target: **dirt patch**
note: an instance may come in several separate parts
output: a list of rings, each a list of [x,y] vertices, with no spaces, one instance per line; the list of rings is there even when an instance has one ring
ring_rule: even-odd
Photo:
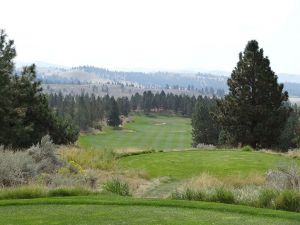
[[[137,148],[132,148],[132,147],[130,148],[125,148],[115,149],[114,152],[120,154],[130,153],[141,152],[145,150]]]
[[[136,131],[128,129],[123,129],[122,132],[131,133],[135,133]]]
[[[160,123],[154,123],[155,126],[159,126],[166,125],[166,123],[164,122]]]

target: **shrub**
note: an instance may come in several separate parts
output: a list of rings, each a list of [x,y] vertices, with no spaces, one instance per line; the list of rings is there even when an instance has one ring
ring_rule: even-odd
[[[49,174],[43,173],[38,176],[36,180],[38,184],[43,185],[54,188],[61,187],[79,187],[90,188],[95,189],[97,185],[97,181],[98,179],[95,172],[89,170],[82,174],[71,174],[67,167],[62,167],[58,172],[58,173],[53,174]]]
[[[97,180],[98,180],[97,176],[95,172],[91,170],[88,170],[84,177],[85,185],[86,183],[89,187],[93,189],[96,188],[97,184]]]
[[[36,167],[34,164],[34,160],[25,152],[15,152],[7,150],[4,150],[2,147],[0,150],[0,186],[7,187],[15,186],[28,183],[29,180],[35,175],[36,171]]]
[[[277,209],[300,212],[300,193],[296,191],[289,190],[285,190],[287,191],[284,191],[276,198],[275,203]]]
[[[45,135],[41,140],[40,144],[34,145],[28,150],[29,156],[30,154],[35,161],[37,165],[37,169],[40,174],[40,172],[45,173],[51,173],[53,172],[61,166],[61,163],[55,153],[55,146],[51,140],[49,135]]]
[[[255,150],[251,147],[252,146],[247,145],[245,146],[240,150],[247,152],[251,152]]]
[[[267,172],[267,181],[274,187],[278,189],[287,189],[300,190],[300,167],[294,162],[290,164],[285,164],[278,166],[275,170],[271,170]]]
[[[127,183],[125,182],[123,182],[117,178],[113,178],[112,180],[108,181],[104,184],[104,189],[107,191],[123,196],[130,196],[129,189],[129,187]]]
[[[274,190],[270,189],[266,189],[261,191],[258,197],[258,207],[269,208],[274,208],[275,206],[275,199],[278,194],[278,192]]]
[[[205,194],[203,192],[199,191],[194,191],[191,189],[187,188],[183,195],[184,195],[183,198],[183,199],[192,200],[200,201],[205,199]]]
[[[221,187],[216,189],[214,194],[210,197],[210,200],[215,202],[228,203],[228,204],[236,202],[235,201],[234,194],[229,190],[224,189],[226,188]]]

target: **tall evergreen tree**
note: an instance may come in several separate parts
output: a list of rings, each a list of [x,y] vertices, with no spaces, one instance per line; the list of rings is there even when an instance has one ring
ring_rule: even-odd
[[[153,107],[153,102],[154,96],[152,92],[150,91],[145,91],[143,94],[143,103],[142,101],[144,111],[145,113],[149,113]]]
[[[4,33],[1,29],[0,34],[0,123],[1,127],[0,132],[0,145],[11,146],[15,148],[25,148],[37,143],[45,134],[54,134],[58,130],[56,126],[57,125],[54,114],[50,109],[46,95],[42,91],[41,84],[36,79],[36,75],[35,66],[24,67],[20,75],[14,74],[14,64],[12,60],[16,55],[13,43],[13,41],[7,41]],[[74,142],[77,138],[78,132],[71,131],[75,134],[72,140],[68,139],[69,135],[64,137],[65,143]],[[65,135],[69,134],[67,129],[65,133],[59,135]],[[55,137],[52,141],[56,142]]]
[[[216,101],[215,99],[211,100],[206,97],[205,98],[199,97],[195,106],[194,111],[192,115],[192,137],[193,141],[192,146],[195,147],[200,143],[207,144],[212,144],[214,145],[218,144],[219,132],[219,127],[218,125],[213,119],[212,113],[216,111]]]
[[[279,137],[287,119],[290,109],[284,106],[288,99],[288,93],[283,91],[283,84],[278,84],[276,75],[271,69],[268,57],[264,57],[263,50],[259,48],[257,41],[253,40],[248,42],[243,53],[239,53],[239,61],[236,66],[227,82],[229,89],[229,94],[225,96],[224,100],[219,102],[218,106],[219,112],[216,116],[218,120],[222,125],[224,129],[230,133],[235,138],[235,144],[250,145],[255,148],[260,147],[270,147],[278,145]]]
[[[281,134],[279,141],[279,146],[282,150],[286,151],[291,148],[295,148],[299,147],[300,141],[300,114],[299,109],[297,105],[295,105],[291,108],[293,109],[289,117]]]
[[[7,141],[6,135],[9,132],[11,119],[10,118],[12,100],[11,91],[11,77],[14,68],[13,59],[16,55],[16,51],[14,46],[14,42],[11,40],[7,40],[7,36],[2,29],[0,31],[0,123],[1,127],[0,132],[0,144],[5,144]]]
[[[119,109],[118,105],[115,99],[113,98],[115,97],[111,97],[111,106],[107,121],[109,126],[116,127],[120,125],[121,123]]]

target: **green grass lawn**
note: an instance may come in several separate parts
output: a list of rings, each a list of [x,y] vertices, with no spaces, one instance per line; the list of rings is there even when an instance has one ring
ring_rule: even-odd
[[[197,175],[201,173],[206,172],[217,177],[234,176],[238,175],[243,176],[253,173],[263,174],[269,169],[271,169],[281,163],[291,162],[293,160],[299,162],[299,160],[297,160],[283,156],[260,152],[246,152],[235,150],[222,150],[218,151],[208,150],[196,150],[192,151],[163,152],[139,155],[125,157],[120,159],[119,164],[121,169],[130,169],[140,171],[144,171],[152,177],[162,177],[167,176],[178,179],[182,178],[186,178]]]
[[[154,149],[158,150],[185,149],[191,147],[191,119],[174,116],[163,116],[159,115],[145,116],[133,116],[134,122],[126,124],[122,130],[115,130],[109,127],[104,128],[102,133],[94,135],[89,134],[87,135],[81,135],[79,139],[79,145],[84,148],[101,149],[107,148],[110,149],[120,149],[133,148],[145,150]]]
[[[0,200],[0,225],[32,225],[45,224],[68,225],[124,224],[138,225],[143,224],[193,224],[240,225],[270,225],[295,225],[300,224],[300,214],[296,213],[254,208],[243,206],[229,205],[218,203],[196,202],[169,200],[139,199],[110,196],[84,196],[80,197],[46,198],[39,199],[13,200]]]

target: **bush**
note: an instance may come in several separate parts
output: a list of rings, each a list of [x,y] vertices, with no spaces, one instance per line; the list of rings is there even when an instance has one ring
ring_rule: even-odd
[[[226,203],[230,204],[235,202],[234,194],[230,191],[225,189],[226,188],[221,187],[216,189],[214,194],[212,195],[210,200],[214,202],[217,202]]]
[[[65,118],[61,118],[53,115],[52,122],[50,130],[50,134],[55,144],[72,144],[76,142],[78,138],[80,129],[76,126],[69,120]]]
[[[275,199],[278,194],[278,192],[274,190],[270,189],[266,189],[261,191],[258,197],[258,207],[269,208],[274,208],[275,206]]]
[[[97,182],[98,178],[95,172],[91,170],[88,170],[84,177],[85,184],[87,184],[90,188],[95,189],[97,186]]]
[[[15,152],[7,150],[4,150],[2,147],[0,150],[0,186],[7,187],[15,186],[28,183],[31,178],[35,175],[36,171],[36,167],[34,164],[34,160],[26,153],[28,152]]]
[[[245,146],[240,150],[247,152],[251,152],[255,150],[251,147],[252,146],[247,145]]]
[[[285,191],[284,191],[276,198],[275,203],[277,209],[281,209],[283,210],[300,212],[300,193],[296,191],[293,191],[287,190]]]
[[[56,170],[61,166],[61,163],[55,153],[55,146],[51,140],[49,135],[45,135],[41,140],[40,144],[35,145],[31,147],[28,151],[29,155],[34,159],[36,164],[37,164],[37,171],[40,173],[52,173]]]
[[[278,189],[285,189],[300,190],[300,169],[299,165],[295,162],[290,164],[285,164],[278,166],[275,170],[271,170],[267,172],[267,181],[274,187]]]
[[[120,181],[118,178],[115,178],[111,180],[106,182],[105,186],[104,184],[104,189],[107,191],[123,196],[130,196],[128,183]]]
[[[200,201],[205,200],[205,196],[204,192],[199,191],[195,191],[189,188],[188,188],[182,193],[178,192],[172,193],[171,197],[175,199],[190,200]]]

